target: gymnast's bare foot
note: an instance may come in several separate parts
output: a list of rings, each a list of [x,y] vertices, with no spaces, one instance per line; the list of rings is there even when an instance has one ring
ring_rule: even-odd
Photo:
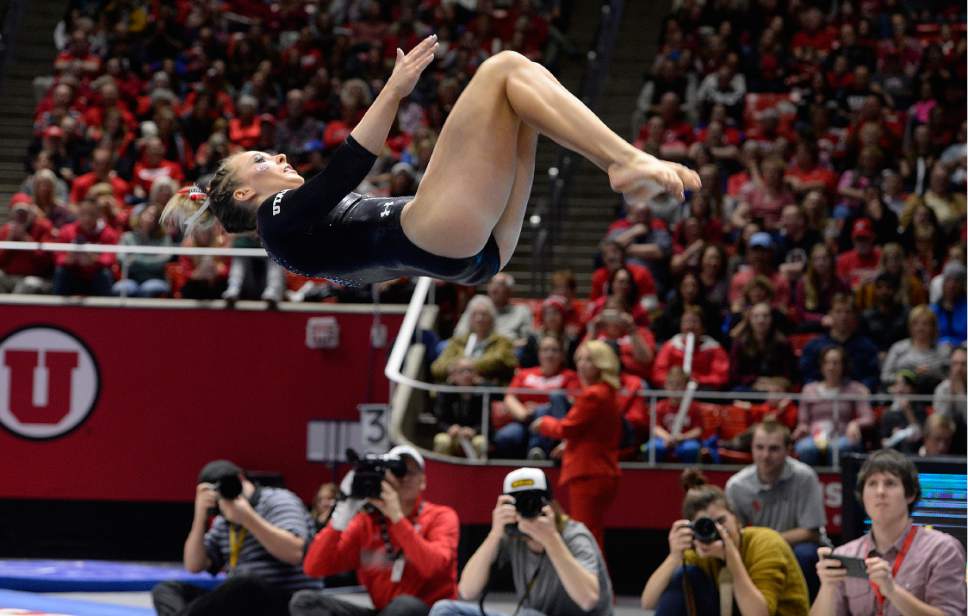
[[[702,185],[697,173],[680,164],[663,161],[643,152],[637,155],[628,162],[612,164],[608,169],[608,173],[611,187],[616,192],[622,193],[629,203],[643,203],[659,192],[666,191],[682,200],[685,190],[697,190]]]

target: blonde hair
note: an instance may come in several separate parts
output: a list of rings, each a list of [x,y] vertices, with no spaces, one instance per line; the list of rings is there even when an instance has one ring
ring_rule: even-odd
[[[912,309],[909,314],[907,322],[909,333],[916,319],[924,318],[928,320],[930,324],[932,333],[932,341],[936,344],[938,336],[938,325],[937,318],[935,314],[928,305],[922,304]]]
[[[167,202],[161,214],[159,221],[164,228],[175,230],[180,230],[187,236],[191,235],[192,230],[196,228],[211,228],[216,221],[215,215],[208,206],[207,195],[196,186],[192,185],[179,189]]]
[[[591,363],[601,372],[601,380],[616,389],[620,389],[621,385],[619,377],[620,365],[618,357],[610,346],[605,342],[598,340],[592,340],[583,343],[577,351],[584,349],[588,352]]]
[[[225,230],[230,233],[245,233],[256,229],[257,207],[246,206],[237,202],[233,193],[239,184],[234,172],[229,166],[230,156],[221,161],[205,190],[196,185],[182,188],[167,202],[161,217],[161,222],[168,227],[181,227],[184,233],[188,234],[195,226],[211,227],[216,219],[220,222]]]

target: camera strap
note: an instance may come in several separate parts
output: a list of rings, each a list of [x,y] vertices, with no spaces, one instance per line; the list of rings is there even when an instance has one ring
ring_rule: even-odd
[[[541,570],[546,557],[546,552],[542,552],[537,565],[529,580],[526,585],[524,594],[517,604],[512,616],[516,616],[526,602],[530,602],[530,594],[536,582],[538,576]]]
[[[398,577],[397,582],[402,576],[402,565],[396,565],[396,562],[402,558],[403,554],[402,548],[398,548],[394,549],[389,533],[389,525],[386,517],[380,513],[377,517],[377,522],[379,526],[381,538],[384,544],[385,554],[389,562],[393,563],[394,571],[394,577]],[[421,501],[413,515],[413,528],[415,533],[419,533],[420,529],[419,517],[425,504]],[[395,570],[400,566],[400,571]]]
[[[233,524],[229,524],[229,542],[230,546],[229,559],[229,567],[230,571],[234,571],[237,565],[242,546],[247,535],[247,529]]]
[[[918,527],[912,525],[905,538],[901,548],[896,557],[891,570],[891,576],[893,580],[896,577],[916,535]],[[875,596],[877,608],[877,615],[880,616],[884,614],[884,604],[886,600],[879,588],[873,581],[869,581],[870,586]]]
[[[234,571],[238,563],[239,556],[243,545],[248,533],[246,528],[232,523],[228,523],[229,531],[229,567],[230,571]],[[261,488],[258,485],[248,500],[253,510],[257,507],[261,497]]]

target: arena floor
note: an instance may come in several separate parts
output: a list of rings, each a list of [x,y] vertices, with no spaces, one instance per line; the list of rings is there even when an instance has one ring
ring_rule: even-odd
[[[151,607],[150,594],[145,592],[123,592],[119,593],[52,593],[48,596],[137,607]],[[639,616],[651,614],[651,612],[643,612],[639,607],[639,597],[620,596],[614,611],[615,616]],[[512,594],[502,593],[493,593],[486,603],[486,608],[501,612],[511,614],[515,606]],[[360,593],[348,593],[339,596],[360,605],[370,605],[368,598]]]

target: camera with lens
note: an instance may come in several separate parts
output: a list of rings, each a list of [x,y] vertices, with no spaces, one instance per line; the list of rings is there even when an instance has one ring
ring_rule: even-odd
[[[407,474],[407,466],[405,460],[398,455],[365,453],[362,456],[352,449],[347,449],[346,454],[347,459],[353,467],[354,475],[351,487],[350,497],[363,499],[368,498],[379,498],[382,491],[382,483],[388,470],[399,479]]]
[[[695,540],[704,544],[711,544],[722,538],[716,527],[716,523],[710,517],[699,517],[693,522],[689,526],[693,532]]]
[[[550,504],[545,491],[541,490],[535,490],[516,493],[514,496],[515,500],[515,507],[518,513],[522,518],[531,519],[536,517],[541,514],[541,511],[545,505]]]
[[[513,493],[515,501],[514,506],[520,517],[524,519],[533,519],[539,516],[544,506],[549,504],[550,500],[545,490],[527,490]],[[524,535],[519,529],[517,523],[505,525],[505,532],[510,535]]]
[[[242,492],[242,484],[237,473],[227,473],[214,479],[211,483],[213,488],[218,495],[218,499],[235,500]],[[208,510],[208,516],[213,516],[218,515],[219,511],[217,506]]]
[[[521,519],[534,519],[540,515],[544,507],[552,502],[552,493],[542,470],[534,468],[522,468],[511,472],[505,477],[503,493],[513,497],[516,510]],[[505,532],[511,535],[522,535],[516,524],[506,524]]]
[[[235,500],[242,492],[242,484],[237,474],[232,474],[221,477],[215,481],[213,485],[220,498],[228,500]]]

